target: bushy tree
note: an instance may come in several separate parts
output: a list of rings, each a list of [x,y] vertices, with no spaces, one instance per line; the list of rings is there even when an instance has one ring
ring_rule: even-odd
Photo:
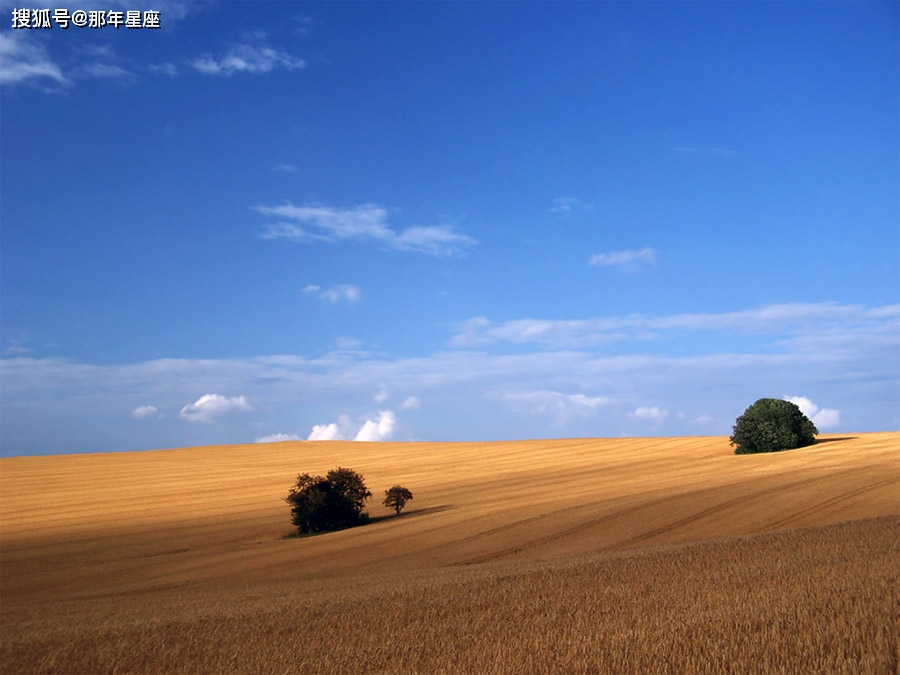
[[[292,522],[301,534],[315,533],[343,529],[360,524],[367,519],[363,511],[365,501],[372,495],[367,488],[361,475],[350,469],[339,467],[332,470],[324,477],[311,475],[307,473],[300,474],[285,499],[291,506]]]
[[[384,506],[395,509],[397,516],[408,501],[413,499],[413,495],[407,488],[396,485],[385,491],[385,498],[383,502]]]
[[[730,441],[736,447],[735,454],[747,454],[773,452],[807,446],[815,443],[815,435],[819,433],[813,422],[806,417],[796,404],[786,400],[767,398],[761,398],[749,407],[736,421]]]

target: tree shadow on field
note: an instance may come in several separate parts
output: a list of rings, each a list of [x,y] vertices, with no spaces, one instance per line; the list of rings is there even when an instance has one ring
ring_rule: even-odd
[[[455,505],[449,504],[446,504],[401,512],[400,514],[392,514],[376,516],[370,516],[367,522],[369,524],[401,518],[403,519],[436,513],[446,511],[455,508]]]
[[[817,439],[813,445],[813,446],[827,443],[843,441],[854,440],[859,437],[855,437],[849,436],[847,437],[837,437],[831,438]]]
[[[281,539],[291,539],[306,538],[358,528],[384,521],[389,521],[397,519],[406,519],[446,511],[457,507],[452,504],[444,504],[407,511],[399,514],[391,514],[375,516],[369,516],[366,514],[365,520],[353,526],[332,530],[304,533],[300,533],[296,531],[282,536]]]

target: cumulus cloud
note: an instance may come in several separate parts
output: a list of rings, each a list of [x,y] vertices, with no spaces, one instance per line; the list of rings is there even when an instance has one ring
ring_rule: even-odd
[[[252,74],[267,73],[277,68],[283,68],[289,70],[301,69],[306,67],[306,61],[269,47],[241,44],[233,47],[224,55],[217,59],[207,56],[193,60],[190,65],[198,71],[207,75],[220,76],[230,76],[236,73],[248,73]]]
[[[618,267],[624,269],[634,269],[640,264],[654,264],[657,258],[657,251],[652,248],[645,248],[635,251],[627,250],[596,254],[591,257],[589,261],[589,265],[595,265],[611,267]]]
[[[361,296],[361,291],[358,286],[351,284],[340,284],[329,288],[323,288],[318,285],[308,285],[304,287],[303,292],[324,301],[335,303],[344,300],[350,302],[356,302]]]
[[[450,225],[430,226],[413,226],[399,232],[388,226],[388,214],[386,209],[376,204],[369,203],[346,208],[338,208],[321,205],[296,206],[290,203],[275,207],[263,206],[252,207],[259,213],[291,221],[267,225],[260,236],[267,240],[285,239],[300,243],[353,241],[374,243],[388,249],[422,253],[437,256],[451,256],[477,243],[473,238],[457,232]]]
[[[206,394],[193,403],[184,406],[179,414],[182,418],[191,421],[209,422],[222,415],[236,411],[245,411],[251,409],[244,395],[230,398],[217,394]]]
[[[820,431],[824,429],[834,428],[840,424],[840,414],[838,410],[821,408],[806,396],[785,396],[784,399],[793,403],[798,406],[805,416],[811,420]]]
[[[133,410],[130,417],[137,419],[142,419],[155,416],[159,416],[159,411],[157,407],[152,405],[142,405]]]
[[[390,439],[393,434],[397,421],[396,416],[393,411],[380,411],[375,419],[366,419],[355,434],[351,431],[352,425],[347,415],[342,415],[337,423],[314,425],[312,431],[307,440],[312,441],[341,440],[347,440],[351,438],[355,441],[382,441]]]
[[[330,424],[314,425],[310,434],[306,440],[310,441],[344,440],[344,438],[337,424],[335,422]]]
[[[254,443],[269,443],[289,441],[298,441],[302,440],[300,436],[292,434],[276,433],[254,439]]]
[[[393,434],[394,429],[396,425],[396,417],[394,413],[390,411],[380,411],[376,420],[366,420],[354,439],[356,441],[372,442],[389,440]]]

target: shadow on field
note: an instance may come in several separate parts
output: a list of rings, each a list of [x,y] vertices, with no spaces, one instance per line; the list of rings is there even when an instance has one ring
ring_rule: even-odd
[[[449,504],[444,504],[420,509],[403,512],[399,514],[395,514],[376,516],[370,516],[368,523],[371,524],[379,522],[397,519],[404,519],[446,511],[455,508],[455,505]]]
[[[308,538],[359,527],[363,527],[384,521],[388,521],[398,519],[406,519],[441,512],[455,508],[455,505],[449,504],[446,504],[413,510],[399,514],[393,514],[367,517],[364,521],[354,526],[333,530],[305,533],[294,532],[281,536],[282,539]]]
[[[854,440],[859,437],[834,437],[836,438],[817,439],[813,445],[817,445],[834,442]]]

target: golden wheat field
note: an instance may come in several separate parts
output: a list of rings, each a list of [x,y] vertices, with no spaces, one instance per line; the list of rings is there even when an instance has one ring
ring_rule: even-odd
[[[898,672],[900,641],[900,433],[822,436],[815,446],[783,453],[736,456],[725,437],[551,440],[479,443],[386,443],[306,442],[192,448],[131,453],[7,458],[0,460],[0,665],[2,673],[393,673]],[[375,496],[369,503],[369,525],[307,538],[293,537],[285,495],[298,472],[323,473],[340,465],[360,472]],[[415,498],[398,517],[379,504],[384,489],[398,483],[410,488]]]

